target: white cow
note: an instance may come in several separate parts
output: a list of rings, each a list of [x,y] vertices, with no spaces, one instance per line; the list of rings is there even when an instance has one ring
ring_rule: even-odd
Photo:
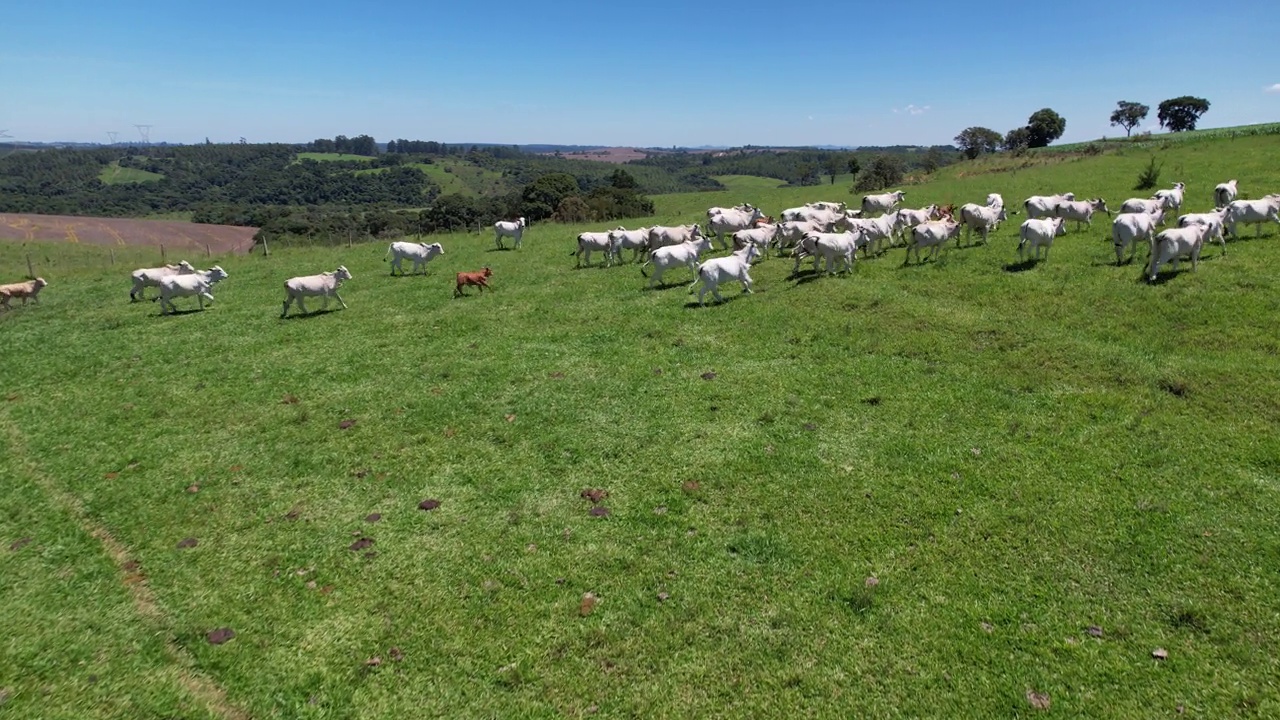
[[[1054,210],[1060,202],[1075,200],[1074,193],[1064,193],[1050,196],[1032,196],[1024,201],[1024,208],[1028,218],[1032,219],[1054,217]]]
[[[1150,198],[1130,198],[1123,203],[1119,211],[1120,214],[1142,213],[1153,214],[1158,210],[1165,210],[1163,202],[1159,199],[1155,197]]]
[[[806,207],[822,210],[828,210],[842,214],[849,212],[845,202],[818,201],[814,202],[806,203]],[[856,215],[860,215],[862,211],[852,211]]]
[[[932,221],[938,217],[938,206],[934,204],[924,208],[916,209],[906,208],[898,210],[891,214],[894,218],[896,230],[905,241],[909,238],[911,229],[924,223]]]
[[[175,274],[162,277],[159,282],[161,310],[164,315],[167,307],[175,313],[178,311],[171,301],[175,297],[198,296],[200,309],[204,310],[204,300],[215,301],[210,292],[213,285],[227,277],[227,273],[219,266],[215,266],[207,270],[186,274]]]
[[[421,266],[424,276],[426,272],[426,265],[434,258],[444,254],[441,243],[421,243],[397,241],[390,244],[387,252],[384,256],[384,260],[391,255],[391,274],[395,275],[398,270],[403,276],[402,260],[409,258],[412,262],[412,273],[417,273]]]
[[[515,221],[499,221],[494,224],[495,236],[495,242],[498,249],[505,249],[501,238],[508,237],[514,238],[514,246],[517,250],[521,245],[523,232],[527,225],[527,221],[525,217],[520,217]]]
[[[1226,207],[1238,197],[1237,179],[1233,179],[1225,183],[1221,183],[1216,186],[1214,191],[1215,203],[1216,208]]]
[[[879,254],[882,250],[882,244],[887,240],[891,245],[893,241],[893,234],[896,228],[896,213],[883,214],[875,218],[849,218],[845,225],[846,229],[857,229],[861,231],[865,239],[862,245],[865,254],[870,253]]]
[[[606,267],[612,266],[613,250],[614,246],[611,239],[613,233],[624,229],[620,227],[612,231],[594,232],[583,232],[577,236],[577,251],[570,254],[577,255],[577,266],[582,267],[584,252],[586,257],[586,263],[589,267],[592,252],[599,251],[604,253]]]
[[[822,257],[817,248],[817,241],[824,232],[815,230],[806,234],[797,244],[793,250],[792,255],[795,261],[793,266],[792,275],[798,274],[801,262],[806,258],[813,258],[813,271],[817,273],[819,260]]]
[[[967,203],[960,208],[960,220],[966,229],[966,239],[970,237],[974,230],[980,231],[983,244],[987,245],[989,233],[998,227],[999,223],[1007,219],[1007,215],[1003,208],[1002,204],[980,206],[973,203]]]
[[[779,223],[762,225],[752,228],[738,231],[733,234],[733,246],[735,251],[740,250],[748,244],[755,245],[759,251],[759,257],[766,260],[769,255],[769,248],[776,240],[779,230]]]
[[[1045,249],[1044,259],[1047,261],[1048,256],[1054,237],[1066,235],[1066,221],[1062,218],[1033,218],[1025,221],[1020,225],[1018,250],[1019,260],[1023,259],[1024,248],[1033,251],[1035,259],[1039,260],[1039,250],[1042,245]]]
[[[989,193],[986,199],[986,205],[989,206],[1003,209],[1004,203],[1002,196],[997,193]]]
[[[140,298],[145,300],[145,287],[159,287],[160,279],[169,275],[184,274],[190,274],[196,272],[195,268],[188,262],[184,260],[176,265],[170,264],[153,268],[138,268],[131,273],[132,287],[130,294],[131,302],[135,302]]]
[[[763,217],[762,210],[753,207],[751,211],[729,210],[717,214],[708,220],[708,234],[713,235],[718,243],[727,248],[728,244],[723,237],[727,234],[731,235],[738,231],[751,228],[755,221]]]
[[[819,231],[818,227],[807,221],[785,221],[777,224],[778,228],[776,237],[777,246],[780,251],[788,247],[793,247],[801,241],[806,234]]]
[[[621,262],[621,250],[629,249],[633,250],[632,262],[636,261],[647,252],[649,245],[649,238],[650,228],[644,227],[629,231],[620,227],[610,233],[611,251],[620,264]]]
[[[1181,182],[1177,182],[1172,189],[1165,189],[1159,190],[1155,193],[1154,197],[1160,200],[1166,210],[1173,210],[1175,215],[1182,205],[1184,194],[1185,184]]]
[[[348,308],[338,292],[343,281],[352,279],[351,273],[343,266],[339,266],[335,271],[322,273],[317,275],[293,277],[284,283],[286,298],[283,303],[281,318],[285,318],[292,303],[296,300],[301,313],[307,313],[304,302],[305,297],[322,296],[322,310],[327,310],[329,298],[334,296],[344,309]]]
[[[700,226],[695,224],[676,226],[655,226],[649,230],[649,246],[650,252],[662,247],[680,244],[704,237]]]
[[[1106,206],[1105,201],[1101,198],[1095,198],[1087,201],[1080,201],[1066,200],[1058,203],[1054,209],[1054,216],[1076,222],[1077,230],[1087,227],[1091,227],[1091,220],[1094,212],[1105,212],[1108,217],[1112,217],[1112,213]]]
[[[1161,264],[1171,262],[1175,272],[1180,258],[1190,256],[1194,272],[1198,267],[1198,262],[1205,236],[1212,231],[1206,226],[1194,224],[1184,228],[1170,228],[1161,232],[1151,240],[1151,261],[1148,281],[1155,281]]]
[[[1120,213],[1114,217],[1112,229],[1112,237],[1118,265],[1122,264],[1124,251],[1130,247],[1135,254],[1140,241],[1149,244],[1156,232],[1157,226],[1163,222],[1164,208],[1157,208],[1154,213],[1141,212],[1133,213]]]
[[[748,203],[744,203],[730,208],[720,207],[712,207],[707,210],[706,214],[708,221],[715,215],[728,211],[739,211],[750,212],[755,207]]]
[[[689,287],[690,293],[698,283],[702,284],[698,297],[699,305],[704,305],[705,294],[710,291],[718,302],[724,301],[717,288],[723,282],[739,281],[743,286],[743,293],[751,293],[752,280],[749,274],[751,260],[758,255],[759,251],[755,245],[748,246],[727,256],[712,259],[696,267],[697,277]]]
[[[838,257],[843,271],[852,271],[856,260],[856,251],[860,245],[865,246],[866,240],[860,229],[853,229],[840,233],[815,233],[813,242],[816,253],[825,259],[825,272],[830,275],[836,273],[835,266]]]
[[[1207,227],[1209,231],[1204,239],[1206,243],[1216,238],[1222,246],[1223,254],[1225,256],[1225,224],[1228,214],[1228,209],[1224,207],[1217,210],[1205,213],[1192,213],[1179,216],[1177,223],[1177,227],[1186,227],[1190,225],[1201,225]]]
[[[711,251],[711,243],[707,238],[699,236],[697,240],[661,247],[653,250],[648,259],[640,268],[642,275],[646,276],[645,267],[652,265],[654,269],[654,275],[650,277],[648,287],[652,288],[656,282],[660,282],[663,274],[668,269],[683,265],[696,272],[700,254]]]
[[[896,192],[874,195],[867,195],[862,198],[861,209],[862,215],[865,217],[874,213],[878,213],[882,214],[891,212],[905,197],[905,191],[894,191]]]
[[[1280,223],[1280,194],[1270,194],[1259,200],[1236,200],[1227,205],[1226,226],[1233,237],[1238,238],[1237,224],[1257,224],[1257,238],[1261,235],[1262,223],[1269,221]]]
[[[920,252],[921,247],[930,248],[929,257],[936,258],[943,244],[950,239],[958,240],[962,224],[951,220],[939,220],[922,223],[912,228],[911,237],[908,242],[906,255],[903,265],[909,262],[912,249],[915,249],[917,264],[921,263]]]

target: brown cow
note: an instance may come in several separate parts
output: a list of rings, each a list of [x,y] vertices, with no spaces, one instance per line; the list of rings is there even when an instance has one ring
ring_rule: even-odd
[[[480,292],[489,287],[487,280],[492,274],[489,267],[485,266],[482,271],[476,272],[459,272],[456,276],[456,287],[454,297],[464,296],[463,287],[469,285],[474,285],[480,288]]]

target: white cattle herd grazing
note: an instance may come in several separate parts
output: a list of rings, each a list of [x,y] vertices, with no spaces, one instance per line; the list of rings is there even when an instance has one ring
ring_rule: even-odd
[[[694,275],[690,293],[700,284],[699,305],[708,291],[720,302],[719,285],[736,281],[750,294],[753,282],[749,272],[752,262],[789,251],[795,262],[791,275],[799,274],[801,262],[811,257],[815,273],[823,260],[825,274],[854,271],[859,249],[865,257],[878,256],[901,239],[906,248],[905,267],[914,253],[919,264],[925,250],[929,259],[936,258],[948,241],[979,234],[985,247],[992,232],[1017,211],[1007,210],[1001,194],[989,193],[984,203],[904,208],[905,191],[863,196],[858,210],[851,210],[842,202],[815,202],[781,211],[777,221],[752,204],[707,209],[705,231],[700,223],[579,233],[576,240],[577,265],[590,264],[593,252],[603,254],[605,268],[622,261],[622,252],[628,250],[653,289],[668,271],[684,267]],[[1238,181],[1233,179],[1213,187],[1214,210],[1178,215],[1188,196],[1181,181],[1148,197],[1125,199],[1114,216],[1102,197],[1076,201],[1074,192],[1029,197],[1021,205],[1025,218],[1018,228],[1017,258],[1046,261],[1055,238],[1066,235],[1068,223],[1075,223],[1077,231],[1087,229],[1098,211],[1112,217],[1110,236],[1118,265],[1133,259],[1140,245],[1149,250],[1144,276],[1154,282],[1162,265],[1177,267],[1179,260],[1188,257],[1196,270],[1205,242],[1219,241],[1225,256],[1227,238],[1240,239],[1242,226],[1255,225],[1255,237],[1261,237],[1263,224],[1280,224],[1280,194],[1268,194],[1257,200],[1239,199]],[[162,315],[177,312],[174,299],[195,296],[202,311],[214,285],[229,275],[218,265],[201,271],[186,261],[132,271],[130,302],[145,298],[145,288],[158,287]],[[305,299],[320,296],[326,310],[330,296],[347,308],[338,290],[352,275],[344,265],[332,271],[287,279],[280,317],[285,318],[294,302],[306,314]],[[390,275],[404,275],[403,260],[412,260],[412,273],[427,275],[427,264],[446,253],[441,243],[394,242],[389,245],[383,259],[391,258]],[[39,291],[48,284],[42,277],[0,286],[0,310],[11,310],[11,299],[38,302]],[[513,249],[520,249],[528,221],[523,217],[494,224],[496,249],[505,249],[503,238],[513,239]],[[713,252],[713,240],[723,249],[733,248],[728,256],[703,258]],[[463,277],[481,273],[458,273],[458,293]],[[1176,225],[1161,230],[1176,216]],[[492,274],[486,265],[484,279]]]

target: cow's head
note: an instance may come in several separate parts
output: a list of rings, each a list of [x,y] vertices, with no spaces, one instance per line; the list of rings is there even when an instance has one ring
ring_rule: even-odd
[[[484,266],[482,272],[483,276],[487,278],[491,276],[492,272],[489,266]]]
[[[216,282],[227,277],[227,273],[219,266],[214,266],[207,271],[209,282]]]
[[[334,272],[335,279],[339,281],[348,280],[352,278],[351,274],[345,266],[339,266]]]

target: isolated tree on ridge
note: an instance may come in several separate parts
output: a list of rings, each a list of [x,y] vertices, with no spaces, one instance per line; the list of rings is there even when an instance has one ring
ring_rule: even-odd
[[[985,127],[974,126],[967,128],[954,138],[956,145],[970,161],[983,153],[994,153],[999,148],[1002,138],[998,132]]]
[[[1191,96],[1183,96],[1161,102],[1158,108],[1158,119],[1161,126],[1172,132],[1195,130],[1198,119],[1209,110],[1210,104],[1208,100]]]
[[[1061,137],[1065,131],[1066,120],[1050,108],[1044,108],[1030,115],[1027,126],[1029,137],[1028,146],[1034,148],[1046,146]]]
[[[1142,103],[1127,101],[1119,101],[1116,110],[1110,115],[1110,125],[1124,127],[1127,137],[1131,135],[1131,130],[1138,125],[1149,114],[1149,107]]]

